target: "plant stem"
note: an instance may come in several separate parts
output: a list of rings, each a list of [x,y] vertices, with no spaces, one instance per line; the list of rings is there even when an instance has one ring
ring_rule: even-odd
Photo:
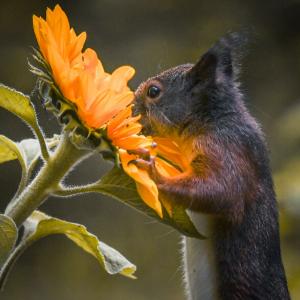
[[[80,186],[69,187],[61,186],[53,192],[53,195],[60,197],[66,197],[66,198],[74,196],[81,194],[97,192],[99,182],[89,184]]]
[[[39,125],[38,125],[34,127],[34,132],[38,140],[40,145],[41,153],[42,156],[45,161],[48,161],[49,157],[49,153],[48,148],[46,143],[44,134],[42,130]]]
[[[69,139],[68,133],[65,133],[62,137],[60,143],[54,153],[43,166],[31,183],[18,197],[12,204],[8,206],[5,213],[15,221],[17,227],[20,227],[25,220],[29,217],[34,210],[39,207],[56,188],[56,187],[68,173],[72,167],[88,154],[89,152],[84,150],[80,150],[73,145]]]
[[[25,188],[28,180],[28,175],[26,174],[26,170],[22,170],[22,173],[20,182],[16,193],[15,194],[15,195],[12,201],[14,201],[20,194]]]

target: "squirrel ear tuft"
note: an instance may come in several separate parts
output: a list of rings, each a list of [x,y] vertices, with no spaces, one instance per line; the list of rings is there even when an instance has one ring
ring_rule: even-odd
[[[213,47],[208,50],[192,68],[189,72],[189,76],[193,79],[195,85],[196,84],[201,82],[204,83],[215,83],[233,79],[234,80],[238,77],[239,71],[239,62],[242,55],[241,49],[245,45],[247,41],[247,37],[245,33],[231,33],[224,37],[219,40]]]
[[[189,72],[189,76],[192,80],[194,84],[214,81],[216,75],[216,71],[218,63],[218,59],[216,55],[210,51],[206,52],[201,58],[192,68]]]

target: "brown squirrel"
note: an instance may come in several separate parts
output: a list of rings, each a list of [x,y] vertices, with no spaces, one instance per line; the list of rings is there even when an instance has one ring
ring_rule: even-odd
[[[204,227],[209,238],[205,241],[184,237],[184,257],[186,285],[189,299],[196,300],[208,299],[237,300],[257,299],[264,300],[285,300],[290,298],[281,257],[277,203],[275,198],[267,148],[263,134],[257,122],[250,114],[245,106],[237,80],[239,69],[239,53],[240,37],[235,33],[219,40],[196,64],[185,64],[170,69],[143,82],[136,91],[135,108],[136,112],[141,114],[145,133],[154,135],[172,137],[180,144],[187,143],[191,146],[192,173],[170,179],[161,177],[155,170],[155,162],[138,160],[137,164],[149,170],[158,187],[160,195],[187,208],[192,219],[203,233]]]

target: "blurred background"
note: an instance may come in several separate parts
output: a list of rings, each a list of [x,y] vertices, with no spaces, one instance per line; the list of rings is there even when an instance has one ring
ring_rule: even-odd
[[[247,106],[263,126],[269,144],[277,192],[280,203],[280,209],[283,253],[292,299],[300,299],[300,96],[300,0],[274,0],[270,1],[246,0],[217,1],[157,0],[148,1],[134,0],[54,1],[10,0],[1,2],[0,19],[0,82],[27,93],[31,92],[36,79],[28,72],[27,60],[31,52],[30,46],[36,45],[32,28],[32,13],[45,16],[45,9],[59,3],[67,13],[77,32],[88,31],[87,45],[97,50],[105,67],[109,71],[122,64],[131,64],[138,71],[131,85],[133,89],[146,78],[167,68],[187,62],[195,62],[216,40],[229,31],[237,31],[246,26],[255,32],[255,41],[250,44],[248,53],[243,62],[241,77],[242,89],[247,95]],[[99,299],[125,300],[130,299],[144,300],[154,299],[175,300],[184,299],[180,258],[180,235],[173,230],[150,219],[112,199],[95,195],[89,195],[65,200],[52,198],[41,209],[51,215],[84,224],[102,240],[117,249],[138,266],[138,279],[134,281],[120,276],[108,276],[97,264],[95,260],[62,236],[52,236],[39,241],[22,256],[13,270],[5,290],[0,296],[4,300],[30,299],[35,300],[62,299],[66,300]],[[20,178],[20,167],[16,161],[0,165],[0,184],[1,192],[0,207],[2,211],[16,189]],[[88,182],[97,178],[110,167],[98,157],[92,157],[70,176],[69,181],[76,184]],[[1,133],[17,141],[25,137],[31,137],[31,131],[14,116],[0,109]],[[54,117],[38,105],[40,121],[48,136],[60,131]]]

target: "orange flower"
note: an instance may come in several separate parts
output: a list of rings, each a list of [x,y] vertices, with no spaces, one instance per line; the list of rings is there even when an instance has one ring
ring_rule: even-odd
[[[133,68],[129,66],[123,66],[117,69],[111,74],[105,72],[101,63],[93,49],[86,49],[83,53],[82,51],[86,38],[85,31],[77,36],[73,28],[71,28],[68,19],[66,15],[59,5],[56,5],[53,11],[48,8],[46,14],[46,20],[40,17],[33,16],[33,24],[34,30],[39,47],[43,56],[50,66],[52,71],[53,79],[66,99],[77,105],[78,114],[83,123],[92,128],[99,128],[103,126],[113,117],[125,108],[133,99],[133,92],[128,88],[127,83],[133,76],[135,72]]]
[[[106,73],[94,50],[90,49],[82,51],[86,38],[86,33],[81,33],[78,37],[70,26],[68,18],[58,4],[53,11],[47,8],[46,20],[40,17],[33,16],[33,24],[35,33],[42,55],[49,64],[51,68],[53,79],[66,99],[76,104],[79,116],[84,123],[90,127],[97,128],[107,125],[107,136],[118,149],[124,170],[136,181],[137,189],[144,202],[152,208],[162,217],[162,209],[158,197],[158,191],[156,185],[150,178],[146,171],[138,168],[129,162],[138,157],[130,154],[126,150],[149,148],[154,144],[152,138],[138,135],[143,127],[138,122],[140,117],[132,117],[132,107],[128,105],[133,101],[133,92],[128,88],[127,83],[134,74],[134,69],[128,66],[120,67],[111,74]]]

